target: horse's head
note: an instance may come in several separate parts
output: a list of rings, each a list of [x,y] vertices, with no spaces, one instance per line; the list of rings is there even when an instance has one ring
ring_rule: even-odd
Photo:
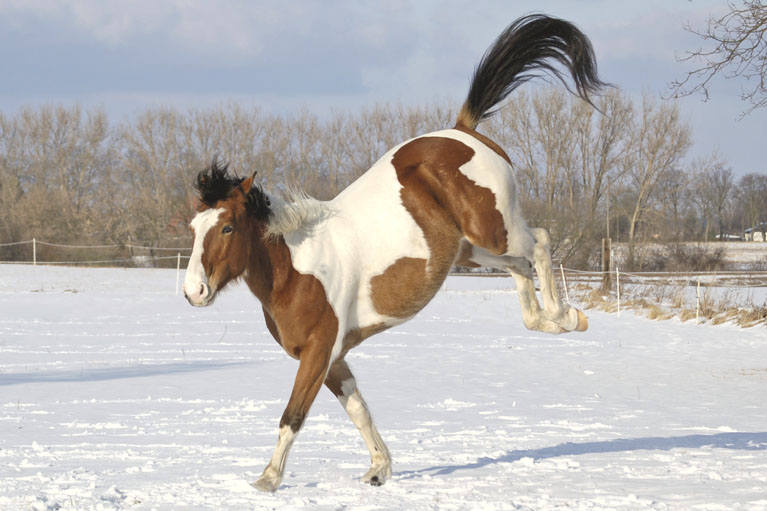
[[[194,235],[194,243],[183,286],[185,296],[193,306],[205,306],[212,303],[217,293],[233,280],[241,276],[245,270],[255,244],[261,240],[265,225],[271,215],[270,202],[261,188],[254,183],[255,173],[247,179],[228,175],[227,165],[220,166],[215,159],[210,167],[197,175],[196,184],[200,200],[200,206],[190,225]]]

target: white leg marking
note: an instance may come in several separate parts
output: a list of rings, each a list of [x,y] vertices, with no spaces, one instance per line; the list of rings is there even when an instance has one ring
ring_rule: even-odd
[[[542,311],[535,292],[535,286],[532,277],[532,270],[529,266],[527,259],[521,257],[503,256],[496,256],[481,248],[474,246],[470,260],[483,266],[488,266],[508,271],[514,279],[523,317],[523,322],[528,329],[552,333],[560,333],[565,330],[573,330],[578,321],[577,310],[571,309],[575,313],[573,327],[568,329],[570,317],[562,317],[562,305],[557,296],[551,294],[552,288],[555,292],[551,270],[549,274],[551,280],[547,282],[541,275],[542,269],[535,265],[541,281],[542,294],[544,299],[544,310]],[[546,308],[547,304],[551,309],[553,300],[559,303],[559,315],[550,314]],[[549,268],[551,267],[550,257],[546,251],[543,255],[548,256]],[[535,250],[539,250],[538,245]]]
[[[257,489],[267,492],[272,492],[276,491],[281,483],[284,472],[286,460],[292,445],[297,435],[290,426],[284,426],[280,429],[278,442],[272,457],[262,475],[253,485]]]
[[[377,486],[381,485],[392,476],[390,453],[373,422],[366,404],[356,386],[355,378],[350,378],[342,382],[342,394],[338,398],[351,420],[360,432],[369,450],[371,457],[371,469],[362,477],[363,482]]]
[[[562,303],[557,291],[553,273],[549,245],[550,237],[544,229],[536,228],[530,230],[535,240],[534,257],[536,272],[538,276],[544,307],[544,314],[546,318],[556,323],[565,331],[573,331],[578,327],[580,314],[578,310]]]

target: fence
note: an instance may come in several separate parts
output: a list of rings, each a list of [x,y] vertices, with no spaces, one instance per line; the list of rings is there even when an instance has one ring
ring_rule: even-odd
[[[602,309],[619,315],[626,310],[644,310],[651,319],[667,319],[671,317],[681,317],[684,321],[694,318],[696,323],[711,322],[736,321],[744,327],[767,323],[767,271],[740,270],[680,272],[626,272],[618,268],[611,270],[607,288],[604,278],[607,272],[569,269],[560,264],[556,271],[556,278],[563,299],[569,303],[573,299],[582,307]],[[456,273],[455,275],[471,275],[491,278],[509,276],[502,273]],[[510,288],[514,286],[510,283],[503,288]]]
[[[608,289],[604,288],[604,277],[606,272],[560,269],[566,297],[568,282],[584,282],[587,293],[581,293],[580,298],[595,306],[605,305],[594,302],[593,292],[598,289],[603,296],[610,294],[614,299],[614,307],[604,307],[620,315],[623,308],[645,308],[662,318],[676,315],[685,319],[687,304],[691,319],[693,312],[696,324],[705,319],[718,322],[740,318],[740,324],[747,326],[765,322],[767,318],[767,271],[755,271],[745,270],[678,272],[625,272],[617,268],[610,275],[615,278]],[[565,279],[565,273],[571,275]]]
[[[99,265],[122,266],[147,266],[151,263],[163,261],[174,261],[178,262],[182,259],[188,259],[190,255],[182,254],[192,252],[190,247],[159,247],[142,244],[73,245],[47,242],[34,238],[30,240],[6,243],[0,243],[0,248],[7,247],[17,247],[25,245],[31,245],[31,252],[27,259],[23,257],[10,260],[0,260],[0,264],[30,264],[35,265],[39,264],[54,265]],[[60,259],[40,258],[39,247],[49,247],[55,249],[82,251],[106,251],[116,254],[123,252],[128,252],[128,256],[84,259]],[[176,254],[164,256],[154,254],[154,252],[176,252]],[[132,252],[137,251],[148,251],[149,255],[137,255]]]
[[[617,267],[611,272],[577,270],[565,268],[561,263],[558,267],[565,299],[569,304],[571,296],[578,296],[578,285],[583,286],[581,291],[599,289],[614,296],[619,316],[622,309],[622,301],[629,291],[635,292],[628,297],[636,299],[636,288],[687,287],[695,290],[695,309],[696,323],[700,316],[706,296],[701,294],[701,286],[704,290],[712,288],[744,290],[767,287],[767,271],[652,272],[624,272]],[[30,245],[29,259],[23,257],[12,260],[0,260],[0,264],[90,265],[176,268],[176,290],[177,294],[182,259],[189,259],[190,247],[163,247],[139,244],[72,245],[48,242],[35,239],[6,243],[0,243],[0,248]],[[81,252],[106,251],[116,256],[112,257],[82,259],[62,258],[58,260],[40,256],[40,248]],[[507,274],[456,273],[455,275],[471,275],[502,276]],[[135,251],[144,251],[150,254],[135,255]],[[604,289],[605,282],[610,282],[610,289]],[[176,252],[170,255],[156,255],[168,252]],[[611,279],[603,279],[608,273]],[[582,291],[579,298],[585,298]]]

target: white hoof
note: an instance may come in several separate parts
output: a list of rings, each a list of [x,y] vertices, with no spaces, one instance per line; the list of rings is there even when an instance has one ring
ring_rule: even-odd
[[[588,319],[581,311],[573,307],[568,310],[561,327],[566,331],[578,331],[580,332],[588,330]]]
[[[588,319],[585,315],[584,313],[579,310],[576,309],[578,313],[578,323],[575,329],[575,330],[580,332],[585,331],[588,329]]]
[[[375,486],[381,486],[392,476],[391,463],[384,463],[384,464],[372,466],[370,470],[361,478],[362,482]]]
[[[257,489],[264,492],[275,492],[281,484],[281,476],[269,466],[265,470],[261,477],[256,482],[252,483],[252,486]]]

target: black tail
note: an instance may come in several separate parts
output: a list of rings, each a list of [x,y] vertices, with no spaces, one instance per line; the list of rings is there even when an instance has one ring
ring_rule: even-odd
[[[588,38],[575,26],[567,21],[542,15],[529,15],[516,20],[499,36],[491,48],[485,53],[474,73],[468,96],[458,116],[457,125],[473,129],[483,120],[493,115],[498,110],[491,110],[519,86],[537,76],[536,70],[549,71],[567,87],[562,71],[554,66],[558,63],[570,72],[578,95],[593,105],[588,94],[597,92],[606,84],[598,78],[596,62],[592,46]]]

